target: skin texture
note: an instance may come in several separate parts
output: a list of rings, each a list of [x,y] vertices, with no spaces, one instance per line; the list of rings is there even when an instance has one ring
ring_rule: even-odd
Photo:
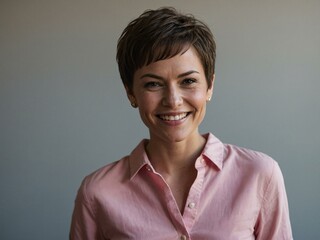
[[[141,118],[150,131],[150,138],[152,142],[179,142],[188,140],[193,138],[199,134],[198,127],[204,117],[206,109],[206,103],[212,94],[212,88],[208,89],[202,65],[194,48],[187,49],[187,51],[172,58],[155,62],[136,71],[134,75],[133,93],[129,95],[129,99],[133,100],[138,106]],[[188,117],[175,121],[167,121],[159,118],[159,115],[176,115],[188,112]]]
[[[209,89],[205,76],[203,67],[195,49],[192,47],[187,50],[171,58],[152,63],[137,70],[134,75],[133,88],[132,92],[127,91],[128,97],[131,102],[135,103],[139,110],[140,116],[145,125],[149,128],[150,140],[146,148],[150,160],[155,169],[162,175],[170,187],[182,212],[190,188],[196,176],[196,171],[194,167],[194,162],[201,152],[206,140],[200,134],[198,128],[205,115],[207,102],[212,97],[213,85]],[[214,81],[214,74],[211,79]]]

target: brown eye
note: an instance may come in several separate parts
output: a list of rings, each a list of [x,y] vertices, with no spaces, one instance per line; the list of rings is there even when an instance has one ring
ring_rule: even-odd
[[[155,82],[151,81],[152,82],[148,82],[144,84],[144,87],[150,89],[161,87],[161,84],[159,82]]]
[[[196,82],[196,80],[192,78],[187,78],[183,80],[182,83],[184,85],[190,85]]]

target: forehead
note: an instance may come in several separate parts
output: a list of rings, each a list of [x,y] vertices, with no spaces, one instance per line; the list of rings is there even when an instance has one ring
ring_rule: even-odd
[[[156,74],[160,76],[170,75],[179,75],[185,72],[194,71],[201,73],[199,74],[204,74],[204,70],[197,51],[194,47],[190,47],[184,51],[170,58],[153,62],[149,64],[142,67],[135,72],[134,77],[135,78],[147,73],[151,73]]]

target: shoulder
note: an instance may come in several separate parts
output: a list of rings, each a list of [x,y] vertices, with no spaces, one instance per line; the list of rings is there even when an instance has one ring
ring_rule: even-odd
[[[232,177],[237,182],[242,184],[242,186],[247,185],[246,184],[252,188],[257,190],[259,198],[261,199],[265,198],[267,192],[271,195],[275,196],[277,191],[283,192],[284,186],[282,173],[278,163],[272,158],[267,154],[249,149],[228,144],[224,144],[224,154],[225,152],[223,171],[225,170],[225,174]]]
[[[127,189],[134,170],[138,171],[140,167],[144,164],[144,156],[146,155],[144,151],[144,140],[142,140],[130,154],[114,162],[108,164],[88,175],[83,180],[79,191],[79,195],[82,195],[83,199],[88,201],[102,197],[106,195],[110,196],[111,195],[126,188]]]
[[[270,163],[275,161],[275,160],[268,155],[259,151],[254,150],[230,144],[224,144],[224,151],[226,156],[230,156],[231,155],[237,159],[240,159],[246,161],[262,161]]]
[[[92,182],[103,181],[107,178],[115,178],[113,177],[119,178],[123,178],[125,177],[128,170],[129,160],[128,162],[129,156],[126,156],[121,159],[114,162],[108,164],[98,169],[90,174],[85,178],[88,182]]]
[[[269,180],[278,166],[278,163],[274,159],[268,155],[264,153],[246,148],[241,147],[230,144],[224,144],[224,164],[231,165],[235,168],[248,174],[259,175],[263,176]]]
[[[106,165],[93,172],[85,177],[82,182],[80,187],[79,192],[86,201],[89,201],[98,196],[96,195],[106,190],[114,187],[122,182],[124,182],[129,179],[129,158],[130,157],[126,156],[121,159]]]

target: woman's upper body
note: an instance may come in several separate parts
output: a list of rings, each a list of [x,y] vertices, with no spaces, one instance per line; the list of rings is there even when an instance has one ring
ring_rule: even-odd
[[[80,189],[75,208],[70,235],[72,239],[175,239],[179,236],[184,239],[291,239],[291,233],[285,193],[281,173],[276,163],[264,155],[230,146],[225,146],[211,135],[205,137],[199,133],[199,126],[205,115],[207,102],[211,100],[215,77],[215,42],[209,28],[202,22],[189,15],[183,15],[170,7],[147,11],[129,24],[118,41],[117,58],[120,74],[131,105],[139,110],[141,119],[149,130],[150,139],[142,143],[131,155],[116,163],[109,165],[87,178]]]
[[[286,194],[282,175],[277,163],[265,154],[223,143],[210,133],[203,136],[207,140],[205,146],[195,163],[196,175],[186,199],[186,203],[182,212],[175,199],[174,195],[166,181],[154,168],[145,149],[149,141],[144,139],[130,154],[119,161],[110,164],[102,168],[85,178],[79,191],[76,201],[71,230],[71,239],[157,239],[161,240],[182,239],[191,239],[196,240],[213,239],[240,240],[244,239],[285,240],[292,239]]]

